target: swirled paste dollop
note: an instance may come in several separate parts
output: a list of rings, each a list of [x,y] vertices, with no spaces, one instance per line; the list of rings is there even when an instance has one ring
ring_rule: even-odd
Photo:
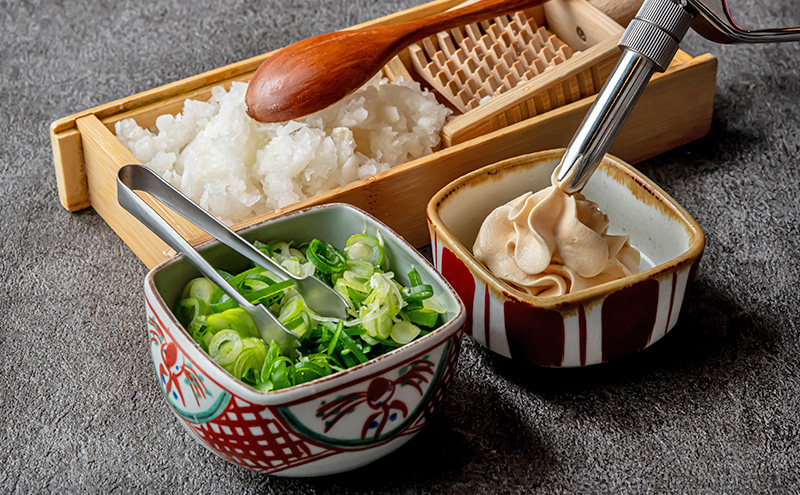
[[[488,267],[494,275],[535,296],[557,296],[584,289],[639,272],[640,252],[630,245],[628,236],[608,234],[608,217],[600,211],[599,206],[579,193],[569,195],[554,185],[534,193],[528,192],[495,209],[483,222],[473,248],[473,255]]]

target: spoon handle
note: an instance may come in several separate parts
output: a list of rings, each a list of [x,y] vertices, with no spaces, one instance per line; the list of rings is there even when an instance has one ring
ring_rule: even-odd
[[[453,10],[446,11],[435,15],[392,27],[406,30],[404,38],[410,39],[409,43],[435,34],[439,32],[486,19],[519,11],[542,4],[547,0],[484,0]]]

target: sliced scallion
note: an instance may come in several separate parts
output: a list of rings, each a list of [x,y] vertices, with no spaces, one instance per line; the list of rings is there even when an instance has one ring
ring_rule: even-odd
[[[435,327],[438,322],[439,317],[439,313],[426,309],[422,308],[420,309],[412,310],[404,312],[412,323],[430,328]]]
[[[184,289],[182,297],[185,298],[196,298],[208,302],[213,294],[217,289],[217,286],[208,279],[204,277],[198,277],[189,282]]]
[[[223,330],[214,335],[209,344],[209,354],[211,358],[219,364],[223,366],[233,363],[241,352],[243,347],[242,340],[239,334],[233,330]]]
[[[404,288],[402,291],[403,298],[407,301],[420,301],[429,298],[433,296],[433,290],[431,286],[427,284],[421,284],[412,287]]]
[[[420,329],[412,323],[404,321],[399,321],[392,326],[390,337],[396,342],[400,344],[406,344],[410,342],[419,335]]]
[[[278,390],[307,382],[367,361],[427,333],[438,325],[446,308],[433,297],[433,287],[424,283],[415,268],[408,273],[409,287],[402,286],[389,269],[384,242],[379,232],[369,236],[366,232],[349,238],[344,251],[317,239],[298,246],[290,242],[274,241],[267,244],[257,242],[256,247],[295,275],[302,277],[314,274],[343,296],[347,302],[349,316],[345,320],[319,315],[306,305],[293,280],[277,281],[272,273],[259,266],[254,266],[235,275],[220,271],[224,278],[249,302],[267,307],[283,325],[299,335],[295,355],[283,355],[277,342],[263,342],[249,314],[220,289],[203,277],[193,280],[184,288],[183,297],[175,306],[176,315],[192,337],[219,364],[237,378],[261,391]]]
[[[350,237],[347,241],[345,251],[349,260],[362,260],[367,261],[376,267],[382,267],[385,260],[385,251],[381,242],[376,238],[366,234],[358,234]]]
[[[207,323],[209,328],[212,333],[216,333],[221,330],[228,329],[235,331],[241,338],[251,337],[258,337],[259,333],[252,318],[242,307],[237,307],[226,310],[220,313],[215,313],[207,316]]]
[[[320,272],[327,274],[339,273],[345,269],[347,262],[343,253],[331,245],[323,242],[317,239],[313,239],[310,243],[306,252],[308,258]]]

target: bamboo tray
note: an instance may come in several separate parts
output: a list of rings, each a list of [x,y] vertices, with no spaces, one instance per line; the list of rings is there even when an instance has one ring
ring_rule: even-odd
[[[126,163],[139,163],[113,134],[114,124],[122,119],[133,118],[142,126],[152,126],[159,115],[180,112],[185,99],[208,99],[212,87],[248,80],[268,53],[175,82],[60,119],[52,124],[50,130],[60,201],[69,212],[92,206],[143,262],[151,268],[173,254],[165,244],[118,205],[116,195],[116,171]],[[418,248],[429,243],[424,213],[427,202],[441,187],[460,176],[485,165],[521,154],[565,146],[595,98],[587,96],[544,113],[444,148],[430,155],[295,204],[233,225],[234,229],[244,228],[284,212],[316,204],[335,202],[351,203],[377,216]],[[701,137],[709,131],[712,117],[717,59],[707,54],[693,58],[680,50],[667,71],[654,76],[609,152],[632,164]],[[429,3],[356,26],[381,25],[404,22],[446,10],[459,4],[462,0],[437,0]],[[168,210],[161,209],[175,227],[194,246],[207,240],[207,235]],[[387,76],[408,75],[412,67],[408,54],[404,53],[384,70]],[[582,0],[558,0],[565,4],[586,3]],[[402,197],[402,209],[395,201]]]

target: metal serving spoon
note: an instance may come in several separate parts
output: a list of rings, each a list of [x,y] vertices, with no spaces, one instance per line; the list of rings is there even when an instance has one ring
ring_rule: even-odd
[[[335,103],[362,86],[383,68],[389,60],[411,43],[445,30],[542,4],[547,0],[484,0],[464,7],[401,24],[341,31],[320,35],[300,41],[277,51],[263,62],[250,81],[245,98],[248,115],[261,122],[282,122],[302,117],[319,111]]]
[[[253,305],[233,287],[179,234],[133,190],[138,190],[146,192],[230,248],[283,280],[292,279],[310,308],[323,315],[344,319],[347,315],[347,305],[342,296],[316,277],[312,276],[302,278],[295,276],[201,208],[147,167],[139,165],[126,165],[119,169],[117,176],[118,203],[177,252],[181,253],[201,272],[243,308],[253,319],[263,339],[267,342],[274,340],[285,350],[293,344],[298,336],[283,326],[273,314],[261,304]]]
[[[580,191],[599,164],[654,73],[665,71],[676,52],[680,43],[690,26],[707,39],[721,43],[754,43],[800,41],[800,28],[789,28],[746,31],[737,26],[730,15],[726,0],[646,0],[624,33],[618,45],[625,51],[568,146],[559,166],[557,177],[558,186],[567,193]]]

